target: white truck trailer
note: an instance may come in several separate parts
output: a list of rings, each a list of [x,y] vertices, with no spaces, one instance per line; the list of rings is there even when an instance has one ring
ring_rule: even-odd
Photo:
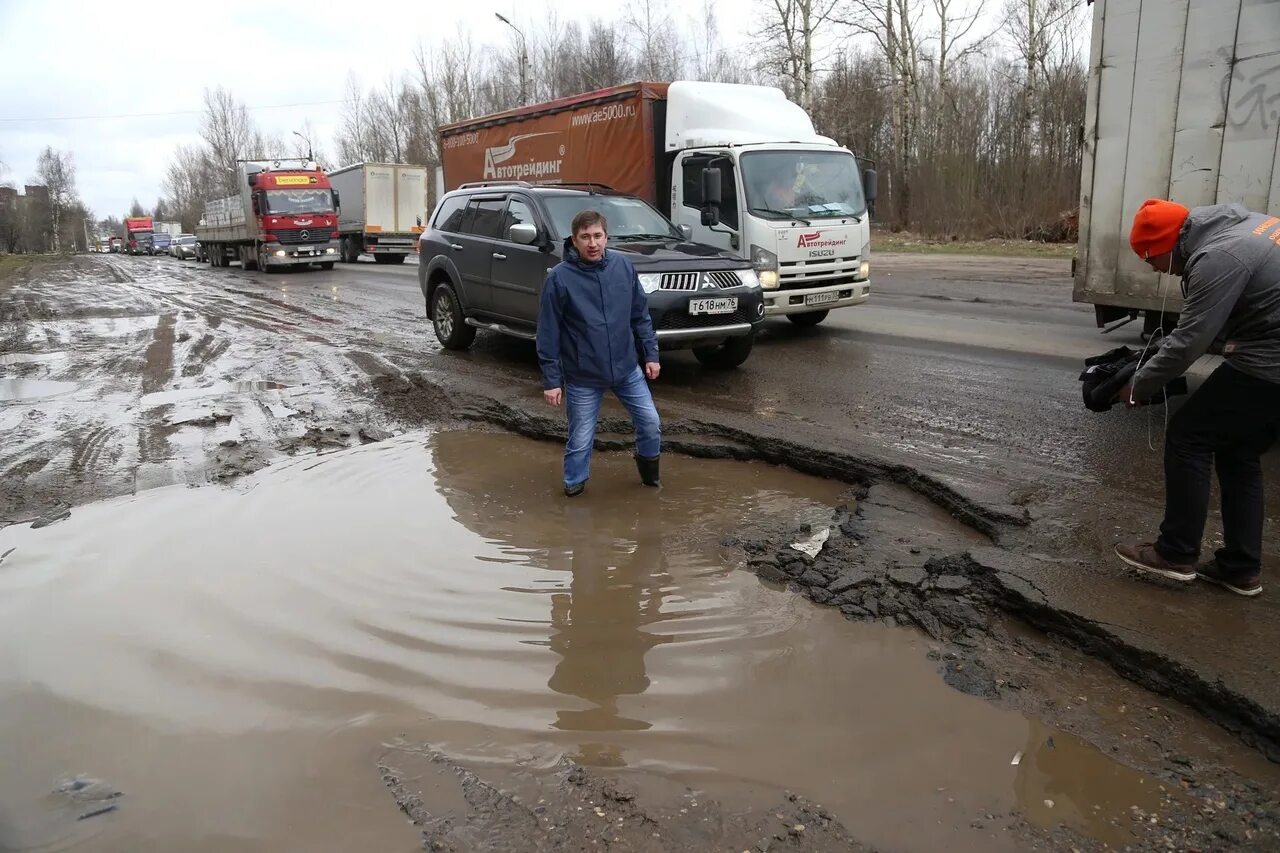
[[[339,230],[341,234],[340,256],[344,262],[355,263],[361,254],[369,254],[379,264],[399,264],[414,250],[428,211],[428,170],[424,167],[403,164],[359,163],[333,171],[329,175],[332,186],[338,191],[343,202],[339,214]]]
[[[1280,2],[1269,0],[1176,0],[1154,3],[1137,0],[1094,0],[1082,176],[1079,247],[1074,267],[1074,300],[1094,304],[1098,326],[1143,315],[1148,334],[1162,326],[1162,314],[1177,315],[1183,305],[1177,280],[1153,273],[1129,248],[1127,237],[1134,213],[1147,197],[1168,198],[1190,207],[1237,202],[1257,212],[1280,212],[1280,55]]]

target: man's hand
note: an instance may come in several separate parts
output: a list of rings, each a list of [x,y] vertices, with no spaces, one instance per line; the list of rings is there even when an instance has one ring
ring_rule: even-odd
[[[644,375],[650,381],[655,380],[659,377],[660,369],[660,364],[657,362],[649,362],[644,364]]]
[[[550,405],[554,407],[558,407],[562,404],[563,392],[561,388],[554,388],[556,389],[544,390],[544,400]]]

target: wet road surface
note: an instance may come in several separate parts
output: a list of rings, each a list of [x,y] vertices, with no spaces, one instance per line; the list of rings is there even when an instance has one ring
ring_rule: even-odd
[[[105,734],[11,756],[38,770],[7,795],[49,810],[48,824],[14,824],[40,838],[74,838],[97,827],[67,829],[65,804],[40,800],[67,773],[146,777],[145,769],[182,769],[149,753],[122,758],[111,746],[182,729],[202,732],[187,747],[224,780],[279,750],[287,767],[332,742],[320,775],[345,773],[413,719],[416,736],[480,762],[543,746],[599,766],[622,765],[751,800],[751,787],[789,783],[834,807],[861,839],[932,850],[941,838],[987,850],[996,842],[970,824],[974,814],[1018,814],[1108,840],[1115,801],[1137,796],[1129,774],[1114,797],[1089,784],[1070,796],[1035,794],[1113,773],[1086,757],[1064,762],[1078,770],[1044,770],[1054,755],[1012,769],[1004,752],[1044,753],[1036,721],[946,692],[910,634],[858,627],[731,572],[705,550],[720,534],[765,518],[793,527],[808,506],[828,511],[837,496],[816,480],[775,492],[678,456],[664,465],[696,495],[746,490],[710,527],[663,522],[660,549],[645,541],[625,493],[594,477],[586,527],[609,535],[577,541],[568,515],[547,531],[536,518],[557,501],[553,445],[503,457],[530,491],[518,506],[466,463],[498,451],[449,452],[441,434],[403,493],[426,503],[437,490],[469,538],[447,546],[382,485],[402,475],[396,419],[373,403],[372,378],[415,370],[464,380],[515,406],[542,411],[532,346],[482,333],[469,353],[441,352],[424,318],[415,267],[340,266],[336,271],[267,276],[159,259],[83,258],[45,280],[0,284],[0,583],[11,584],[14,618],[43,642],[7,648],[10,669],[48,674],[18,683],[0,726],[19,735],[46,720]],[[1224,682],[1275,713],[1275,663],[1237,650],[1274,648],[1280,631],[1272,596],[1245,603],[1203,588],[1171,589],[1131,579],[1107,554],[1118,534],[1150,530],[1159,516],[1159,412],[1087,413],[1079,403],[1078,360],[1126,340],[1097,336],[1088,310],[1071,304],[1066,262],[901,257],[877,259],[875,301],[808,330],[771,322],[744,369],[709,374],[687,353],[671,353],[654,391],[665,417],[713,422],[915,468],[988,505],[1030,517],[1029,526],[1001,530],[1005,554],[1060,606]],[[839,767],[871,766],[906,787],[916,783],[900,737],[885,755],[883,731],[929,731],[929,719],[903,714],[915,707],[958,713],[999,760],[974,785],[933,785],[936,830],[914,828],[858,774],[836,772],[821,756],[839,745]],[[343,516],[290,535],[299,507],[314,502],[297,480],[320,454],[364,445],[358,467],[332,461],[351,482],[328,482]],[[805,706],[763,702],[762,673],[731,679],[696,655],[703,640],[742,670],[779,659],[769,678],[805,695]],[[381,596],[424,585],[416,594],[500,615],[499,628],[429,611],[416,621]],[[866,685],[916,677],[886,707],[868,707],[867,738],[850,740],[839,709],[867,705]],[[752,755],[737,763],[732,743],[761,743],[799,717],[831,725],[760,752],[795,781],[782,781]],[[193,837],[154,810],[110,837],[120,850],[149,837]],[[475,662],[541,648],[542,682],[509,662],[459,686],[448,682]],[[333,793],[290,789],[282,771],[269,784],[283,813],[318,814]],[[574,657],[574,601],[587,601],[586,636],[620,656],[616,667]],[[516,573],[470,587],[411,555],[439,551],[446,562]],[[290,732],[255,755],[225,754],[224,711],[232,731]],[[632,577],[596,590],[573,571],[576,553]],[[919,741],[968,774],[977,764],[943,729]],[[349,571],[307,574],[356,529],[381,537],[344,550]],[[209,513],[247,536],[189,549],[215,525],[185,526]],[[131,533],[129,561],[102,547],[98,524]],[[684,554],[683,574],[650,576],[652,553]],[[68,593],[84,602],[42,628],[31,621]],[[353,781],[344,801],[375,813],[387,803]],[[127,619],[136,596],[164,603],[154,624]],[[715,735],[707,721],[733,719],[732,705],[754,706],[738,730]],[[346,841],[396,849],[401,836],[371,829]],[[481,688],[497,679],[518,685],[506,710]],[[692,681],[717,685],[694,726]],[[286,565],[254,565],[247,544],[266,554],[286,547]],[[160,639],[186,630],[206,625],[188,648],[168,648]],[[858,664],[824,695],[832,658]],[[153,489],[226,480],[234,491]],[[267,528],[246,509],[260,490],[275,497],[259,507]],[[101,674],[67,647],[100,652]],[[290,608],[316,637],[278,621]],[[138,492],[137,504],[80,505]],[[313,838],[322,846],[331,816],[319,816]],[[299,732],[286,721],[325,708]],[[73,537],[75,549],[26,547]],[[538,595],[547,599],[538,617],[521,609]],[[185,531],[184,548],[162,545],[173,531]],[[398,464],[375,484],[373,471],[389,459]],[[83,767],[77,749],[108,766]],[[624,482],[626,459],[608,461]],[[477,728],[476,708],[496,708]],[[733,632],[755,625],[755,640]]]

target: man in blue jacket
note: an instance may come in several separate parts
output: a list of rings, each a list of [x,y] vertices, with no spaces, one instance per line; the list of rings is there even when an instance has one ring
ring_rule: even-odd
[[[645,379],[656,380],[660,371],[657,342],[644,293],[635,270],[625,257],[606,250],[607,222],[600,212],[585,209],[572,219],[572,236],[565,241],[565,259],[550,271],[542,293],[537,328],[537,350],[544,379],[544,398],[551,406],[559,406],[567,399],[568,437],[564,460],[564,493],[571,498],[583,493],[588,476],[598,416],[605,390],[611,390],[629,413],[636,431],[636,463],[644,485],[659,487],[660,419]]]

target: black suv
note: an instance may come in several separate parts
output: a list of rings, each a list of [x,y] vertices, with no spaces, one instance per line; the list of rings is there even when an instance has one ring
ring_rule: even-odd
[[[690,348],[705,366],[730,369],[743,363],[751,351],[755,330],[764,317],[763,294],[751,263],[711,246],[692,243],[646,201],[595,185],[534,185],[522,182],[467,184],[440,199],[428,228],[420,237],[419,281],[437,337],[445,348],[465,349],[473,342],[477,327],[528,339],[535,338],[540,296],[548,272],[563,259],[563,241],[577,212],[594,208],[607,218],[610,250],[624,253],[635,267],[648,298],[650,313],[661,349]]]

